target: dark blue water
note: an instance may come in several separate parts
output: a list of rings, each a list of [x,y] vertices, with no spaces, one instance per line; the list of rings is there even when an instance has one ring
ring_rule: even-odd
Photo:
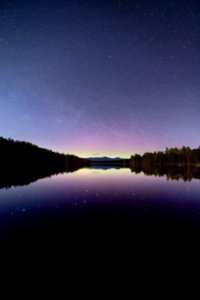
[[[134,174],[128,169],[98,168],[90,169],[81,169],[73,173],[63,174],[40,180],[25,186],[6,188],[0,189],[0,247],[5,249],[9,248],[16,249],[55,249],[59,251],[63,249],[105,249],[112,245],[116,247],[131,247],[138,247],[138,245],[152,245],[164,243],[173,245],[179,239],[193,238],[197,240],[200,236],[200,180],[194,179],[189,182],[168,180],[164,177],[147,176],[143,174]]]

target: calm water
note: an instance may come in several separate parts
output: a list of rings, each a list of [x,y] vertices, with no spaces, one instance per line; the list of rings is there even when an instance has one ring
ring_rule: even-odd
[[[137,241],[176,239],[186,235],[200,237],[200,182],[197,178],[189,182],[168,180],[164,177],[147,176],[142,173],[136,175],[128,169],[97,168],[81,169],[73,173],[62,174],[39,180],[26,186],[12,187],[8,189],[4,188],[0,189],[0,237],[1,247],[25,247],[29,245],[37,247],[70,247],[74,245],[81,247],[98,245],[99,246],[123,242],[125,244],[131,241]]]

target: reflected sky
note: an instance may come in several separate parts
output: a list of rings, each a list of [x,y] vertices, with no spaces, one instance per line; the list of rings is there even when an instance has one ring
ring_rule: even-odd
[[[73,173],[66,173],[39,180],[28,185],[9,188],[0,190],[0,248],[15,247],[23,249],[29,245],[30,249],[43,247],[49,250],[52,246],[60,251],[60,247],[68,250],[70,245],[75,245],[73,249],[78,249],[87,243],[88,250],[93,246],[94,237],[98,246],[103,247],[114,240],[117,244],[120,238],[131,244],[132,237],[136,237],[140,241],[155,241],[159,243],[161,236],[164,240],[173,237],[176,242],[178,236],[182,235],[185,240],[185,234],[200,234],[200,189],[199,180],[185,181],[167,180],[166,177],[147,176],[142,173],[136,174],[127,169],[108,169],[104,170],[91,168],[93,169],[81,169]]]
[[[8,211],[12,214],[21,213],[26,213],[32,210],[36,211],[44,209],[48,209],[48,207],[57,208],[62,208],[70,206],[80,206],[101,205],[110,204],[114,205],[118,203],[125,205],[127,204],[133,206],[139,203],[149,206],[150,203],[177,205],[188,205],[198,203],[200,208],[200,189],[199,180],[194,179],[190,182],[185,182],[182,180],[176,181],[168,180],[164,177],[147,176],[142,173],[138,174],[133,173],[128,169],[116,169],[112,168],[104,170],[105,169],[93,168],[92,169],[84,168],[72,173],[60,174],[49,178],[43,179],[26,186],[0,190],[0,207],[1,211]]]

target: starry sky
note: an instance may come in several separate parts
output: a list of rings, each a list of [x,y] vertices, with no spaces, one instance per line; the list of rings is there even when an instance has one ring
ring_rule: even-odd
[[[192,0],[145,1],[111,0],[107,1],[101,0],[41,0],[34,1],[28,0],[8,1],[0,0],[0,136],[27,141],[47,148],[66,153],[72,153],[83,157],[94,156],[119,156],[128,157],[132,154],[164,149],[168,147],[187,145],[193,148],[200,146],[200,2]]]

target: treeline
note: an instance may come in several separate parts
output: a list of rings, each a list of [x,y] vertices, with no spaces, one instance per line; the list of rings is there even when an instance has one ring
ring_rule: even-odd
[[[184,147],[180,148],[166,148],[166,150],[162,152],[163,151],[151,152],[147,152],[142,155],[136,154],[130,157],[130,166],[132,167],[136,167],[140,165],[146,166],[167,165],[191,166],[200,166],[200,147],[196,149],[190,149],[190,147]]]
[[[182,179],[185,181],[189,181],[193,178],[200,179],[200,147],[196,149],[191,149],[188,147],[183,147],[181,148],[168,148],[164,151],[151,152],[147,152],[142,155],[136,154],[130,158],[130,167],[133,172],[138,173],[142,172],[146,175],[165,176],[169,179],[176,180]]]
[[[62,154],[45,149],[24,141],[15,141],[11,139],[7,139],[0,137],[0,187],[15,185],[27,184],[40,178],[46,177],[55,174],[63,172],[71,172],[76,170],[82,167],[88,163],[85,160],[73,155],[68,155]]]

